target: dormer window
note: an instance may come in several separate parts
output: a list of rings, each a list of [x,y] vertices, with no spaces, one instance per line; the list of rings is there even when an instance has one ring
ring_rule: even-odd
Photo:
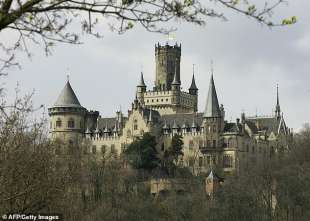
[[[71,119],[69,119],[68,123],[67,127],[68,125],[68,128],[74,128],[75,124],[74,126],[74,121],[71,117]]]

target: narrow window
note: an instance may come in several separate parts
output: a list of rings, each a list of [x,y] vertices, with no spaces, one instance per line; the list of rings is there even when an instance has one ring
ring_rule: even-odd
[[[92,147],[92,153],[95,154],[96,154],[96,146],[94,144]]]
[[[193,140],[190,140],[189,143],[189,149],[193,149],[194,144]]]
[[[102,145],[101,148],[101,153],[104,155],[106,151],[106,145]]]
[[[111,146],[111,153],[115,153],[115,145],[113,143]]]
[[[137,120],[134,120],[134,130],[138,130],[138,125]]]
[[[58,118],[56,122],[56,127],[61,127],[62,123],[62,121]]]
[[[74,128],[75,124],[74,126],[74,121],[71,117],[71,119],[69,119],[68,123],[67,127],[68,125],[68,128]]]
[[[199,157],[199,167],[202,167],[203,163],[203,157]]]
[[[216,148],[216,140],[213,140],[213,148]]]

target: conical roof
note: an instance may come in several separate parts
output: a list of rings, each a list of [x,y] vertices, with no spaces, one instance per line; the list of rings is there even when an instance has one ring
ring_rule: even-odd
[[[195,77],[193,73],[191,85],[189,89],[190,90],[198,90],[198,89],[195,82]]]
[[[143,72],[141,72],[140,80],[138,85],[136,86],[141,87],[146,87],[144,80],[143,73]]]
[[[61,92],[55,104],[54,103],[54,107],[82,107],[71,86],[69,81],[68,80],[65,86]]]
[[[202,116],[207,117],[219,117],[221,116],[220,107],[219,109],[219,104],[215,87],[213,77],[213,73],[211,76],[209,88],[206,105],[204,115]]]

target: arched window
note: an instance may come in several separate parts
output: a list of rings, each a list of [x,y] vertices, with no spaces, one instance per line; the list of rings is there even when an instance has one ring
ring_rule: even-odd
[[[68,122],[68,126],[67,124],[68,128],[74,128],[75,127],[74,122],[74,121],[71,117]]]
[[[131,137],[131,131],[129,130],[127,130],[127,138]]]
[[[96,146],[94,144],[92,147],[92,153],[95,154],[96,154]]]
[[[134,120],[134,130],[138,130],[138,124],[137,120]]]
[[[106,151],[106,145],[102,145],[101,148],[101,153],[104,155]]]
[[[232,168],[233,166],[233,159],[231,155],[224,155],[223,158],[223,166],[226,168]]]
[[[62,122],[60,118],[58,118],[56,122],[56,127],[61,127],[62,126]]]

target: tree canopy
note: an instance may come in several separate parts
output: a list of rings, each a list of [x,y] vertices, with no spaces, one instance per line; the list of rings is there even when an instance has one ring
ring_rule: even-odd
[[[145,133],[142,138],[138,138],[128,146],[129,147],[125,150],[125,154],[128,161],[135,169],[143,169],[149,171],[153,170],[154,169],[159,166],[159,162],[158,153],[156,149],[156,145],[157,145],[155,137],[148,133]]]

